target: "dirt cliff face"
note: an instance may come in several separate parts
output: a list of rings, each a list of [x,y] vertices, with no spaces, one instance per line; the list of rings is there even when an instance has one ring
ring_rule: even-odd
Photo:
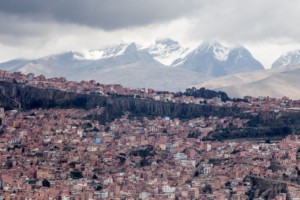
[[[262,198],[268,200],[275,199],[276,196],[281,193],[286,193],[288,197],[289,197],[287,188],[285,183],[278,182],[270,180],[264,179],[265,178],[251,177],[250,176],[246,178],[251,181],[251,188],[247,193],[247,197],[248,195],[249,199]]]
[[[165,116],[183,118],[192,118],[202,116],[226,116],[235,114],[241,112],[241,108],[216,107],[209,105],[183,104],[175,103],[168,103],[156,101],[148,99],[141,99],[129,97],[117,96],[119,97],[111,96],[107,96],[79,94],[57,90],[51,89],[42,89],[25,85],[6,82],[0,82],[0,106],[10,109],[17,108],[20,102],[22,109],[45,108],[51,108],[55,107],[62,108],[78,108],[89,109],[96,108],[97,106],[105,108],[105,113],[113,116],[122,114],[128,111],[135,115],[148,116]]]

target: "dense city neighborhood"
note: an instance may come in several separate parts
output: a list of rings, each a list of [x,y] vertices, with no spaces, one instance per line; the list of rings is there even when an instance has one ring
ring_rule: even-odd
[[[297,199],[300,195],[300,138],[296,133],[284,135],[282,139],[262,138],[210,140],[208,135],[234,127],[241,130],[247,128],[249,120],[238,116],[213,116],[188,119],[172,118],[168,116],[135,116],[127,111],[119,118],[104,123],[90,117],[104,112],[105,107],[96,107],[92,109],[64,108],[45,109],[41,108],[26,110],[20,105],[12,110],[0,109],[1,126],[0,133],[0,199],[61,199],[65,200],[80,199],[212,199],[222,200],[229,199],[235,200],[250,199],[258,197],[266,197],[277,200]],[[68,81],[64,78],[47,78],[31,74],[11,73],[0,71],[0,80],[45,89],[55,89],[83,94],[94,94],[107,96],[114,95],[128,96],[156,101],[189,104],[206,104],[222,107],[222,106],[244,108],[246,114],[256,115],[263,110],[280,115],[281,112],[298,113],[300,102],[285,97],[278,99],[267,97],[246,97],[242,100],[232,100],[222,101],[219,96],[210,99],[181,95],[169,92],[161,92],[146,88],[138,89],[125,88],[120,85],[104,85],[92,80],[78,82]]]

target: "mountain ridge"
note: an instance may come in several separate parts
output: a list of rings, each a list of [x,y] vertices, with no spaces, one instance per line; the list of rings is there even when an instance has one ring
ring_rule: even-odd
[[[205,41],[199,46],[194,50],[188,54],[185,58],[175,63],[175,66],[194,71],[204,73],[213,77],[219,77],[241,72],[260,70],[263,70],[264,68],[260,62],[255,59],[248,50],[243,47],[230,48],[222,46],[221,44],[215,41]]]
[[[34,73],[37,75],[43,74],[47,77],[52,77],[63,76],[70,80],[89,80],[93,79],[101,83],[108,84],[121,84],[125,86],[139,88],[144,87],[148,87],[159,90],[181,91],[191,85],[195,85],[216,78],[243,72],[260,71],[264,69],[262,65],[252,55],[245,47],[238,47],[230,48],[223,46],[218,42],[213,40],[202,42],[197,48],[193,49],[183,46],[178,42],[171,39],[162,39],[154,41],[151,45],[144,46],[134,43],[122,43],[97,50],[75,51],[71,51],[55,55],[47,56],[39,59],[27,60],[18,59],[0,64],[0,68],[11,72],[15,71],[19,71],[23,73]]]
[[[189,71],[184,69],[167,67],[156,60],[146,51],[140,48],[134,43],[131,43],[126,45],[117,46],[106,51],[106,54],[102,53],[102,55],[106,55],[100,59],[78,59],[81,55],[77,52],[70,51],[65,53],[33,60],[24,61],[20,64],[16,61],[11,61],[12,64],[8,67],[14,71],[19,71],[25,74],[32,73],[39,75],[41,74],[47,77],[54,77],[63,76],[70,80],[89,80],[93,79],[101,83],[108,84],[121,84],[128,87],[132,87],[136,88],[147,87],[160,90],[168,90],[173,91],[184,90],[189,85],[208,80],[208,77],[198,73]],[[0,68],[5,65],[8,70],[7,63],[0,64]],[[11,65],[19,66],[13,68]]]

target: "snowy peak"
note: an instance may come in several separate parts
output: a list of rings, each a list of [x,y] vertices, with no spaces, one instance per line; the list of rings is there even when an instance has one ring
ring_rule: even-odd
[[[182,58],[188,54],[189,52],[189,48],[182,47],[178,42],[171,39],[163,39],[161,40],[157,40],[152,44],[144,49],[146,51],[151,55],[152,55],[154,59],[163,64],[167,66],[169,66],[177,59]]]
[[[226,70],[227,74],[234,74],[243,72],[247,72],[259,70],[263,70],[264,68],[262,64],[254,58],[251,54],[246,48],[242,47],[237,47],[239,48],[234,48],[230,50],[227,61],[226,62]]]
[[[107,48],[103,49],[102,49],[97,52],[102,53],[102,58],[106,58],[116,56],[123,55],[129,45],[124,43],[120,44]]]
[[[165,39],[155,40],[154,44],[157,45],[162,45],[168,47],[175,47],[177,50],[179,46],[180,48],[179,44],[180,43],[169,38],[167,38]]]
[[[78,60],[98,60],[123,55],[126,53],[137,51],[137,47],[136,47],[135,43],[128,44],[126,43],[123,43],[116,45],[105,48],[98,50],[89,50],[81,52],[76,52],[74,58]]]
[[[229,49],[224,47],[214,47],[213,51],[214,53],[214,58],[221,61],[226,61],[228,57],[229,51]]]
[[[272,64],[272,68],[278,68],[285,67],[293,65],[299,65],[300,63],[300,50],[296,50],[288,52],[285,53],[281,56]]]
[[[231,49],[227,47],[222,46],[219,42],[215,41],[204,41],[200,46],[190,53],[184,58],[176,61],[175,66],[180,67],[194,71],[203,73],[214,77],[218,77],[232,74],[237,73],[264,69],[262,65],[255,59],[253,57],[249,51],[243,47],[235,48]]]
[[[229,54],[228,56],[228,60],[231,59],[233,59],[230,61],[234,63],[238,63],[242,60],[245,60],[250,59],[250,60],[254,59],[250,52],[245,48],[243,47],[239,47],[231,49]]]
[[[215,41],[204,41],[198,48],[198,52],[200,51],[204,53],[212,53],[214,58],[220,61],[226,61],[229,53],[230,49],[221,45],[219,42]]]

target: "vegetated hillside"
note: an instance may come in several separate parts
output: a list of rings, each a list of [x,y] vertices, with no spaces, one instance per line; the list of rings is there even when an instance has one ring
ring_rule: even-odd
[[[221,100],[225,102],[229,100],[231,100],[230,99],[226,93],[221,91],[216,91],[207,89],[203,87],[199,89],[197,89],[194,87],[190,88],[187,88],[185,92],[184,93],[180,92],[179,92],[174,95],[179,96],[184,96],[182,95],[188,96],[192,96],[196,98],[200,98],[211,99],[217,97],[221,98]]]
[[[100,116],[94,116],[94,118],[102,121],[111,120],[122,115],[128,111],[137,116],[166,116],[184,119],[193,118],[203,116],[209,117],[210,116],[231,116],[242,112],[242,108],[218,107],[208,105],[186,104],[173,103],[167,102],[167,103],[146,99],[140,99],[131,97],[117,96],[107,96],[79,94],[51,89],[41,89],[34,87],[6,82],[0,82],[0,106],[10,109],[16,108],[18,105],[14,99],[21,103],[23,109],[44,108],[51,108],[55,107],[62,108],[77,108],[90,109],[98,107],[104,107],[105,109],[104,113]]]

